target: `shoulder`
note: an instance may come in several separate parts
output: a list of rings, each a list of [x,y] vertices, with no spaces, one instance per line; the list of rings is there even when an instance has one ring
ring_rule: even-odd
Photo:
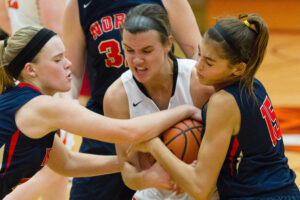
[[[239,129],[240,125],[240,121],[241,117],[239,108],[234,96],[224,90],[220,90],[212,95],[209,100],[208,105],[207,114],[207,118],[209,118],[213,119],[214,123],[219,123],[228,124],[223,126],[228,126],[232,127],[233,131],[233,133],[237,133]]]
[[[121,78],[118,78],[107,90],[104,97],[103,104],[104,114],[108,116],[114,116],[118,115],[127,114],[129,113],[128,102],[126,91],[123,85]]]

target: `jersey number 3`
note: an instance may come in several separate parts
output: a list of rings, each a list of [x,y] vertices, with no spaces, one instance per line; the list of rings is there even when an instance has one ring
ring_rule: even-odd
[[[113,39],[109,40],[106,40],[100,43],[99,47],[99,51],[101,54],[105,53],[107,57],[107,59],[105,59],[105,63],[106,67],[113,67],[120,68],[123,64],[123,56],[121,53],[121,48],[119,42]]]
[[[271,103],[268,97],[267,95],[263,103],[263,104],[260,108],[261,113],[267,125],[271,140],[274,147],[275,147],[277,143],[278,142],[276,141],[281,139],[281,132],[276,115],[274,109],[271,110]]]

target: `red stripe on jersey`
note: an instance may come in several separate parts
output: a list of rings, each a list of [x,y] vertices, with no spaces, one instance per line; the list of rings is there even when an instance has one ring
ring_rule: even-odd
[[[20,83],[16,86],[21,87],[29,87],[35,90],[39,93],[41,93],[37,88],[32,85],[28,84]]]
[[[229,158],[231,162],[230,164],[231,172],[231,176],[233,176],[233,164],[234,160],[233,158],[235,155],[237,151],[239,144],[238,139],[237,141],[237,137],[236,135],[232,146],[232,148],[230,153],[230,157]]]
[[[4,176],[10,165],[11,159],[12,159],[13,153],[15,149],[16,144],[19,136],[19,130],[17,130],[12,136],[9,149],[8,158],[6,168],[2,175],[3,176]]]

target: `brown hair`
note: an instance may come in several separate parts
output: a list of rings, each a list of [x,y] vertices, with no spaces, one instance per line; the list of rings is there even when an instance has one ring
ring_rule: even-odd
[[[253,88],[253,82],[254,76],[256,72],[261,64],[265,54],[269,36],[268,29],[266,24],[262,18],[256,14],[240,14],[238,18],[225,18],[218,20],[215,26],[210,28],[205,34],[203,38],[208,38],[216,41],[220,44],[223,49],[223,55],[219,55],[228,60],[231,65],[237,64],[242,62],[246,62],[246,69],[244,73],[241,78],[240,85],[241,89],[246,89],[250,94],[254,95]],[[246,19],[250,25],[249,28],[244,22]],[[218,31],[218,29],[222,29],[223,34]]]
[[[157,31],[160,37],[161,43],[164,44],[168,41],[168,36],[172,35],[171,30],[171,26],[169,20],[168,15],[166,11],[162,6],[155,4],[141,4],[129,10],[128,14],[127,14],[125,19],[124,26],[121,30],[121,35],[124,29],[133,34],[145,32],[150,30],[154,30]],[[171,50],[168,55],[172,58],[175,58],[175,56]]]
[[[14,34],[11,36],[6,40],[0,41],[0,94],[4,92],[8,89],[14,86],[15,86],[15,82],[17,77],[13,77],[8,73],[6,73],[10,70],[8,66],[11,62],[21,51],[28,43],[41,29],[41,27],[26,27],[19,30]]]

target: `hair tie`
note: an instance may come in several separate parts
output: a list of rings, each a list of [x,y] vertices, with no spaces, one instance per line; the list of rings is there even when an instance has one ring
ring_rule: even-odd
[[[246,20],[243,21],[246,26],[250,28],[250,23]]]

